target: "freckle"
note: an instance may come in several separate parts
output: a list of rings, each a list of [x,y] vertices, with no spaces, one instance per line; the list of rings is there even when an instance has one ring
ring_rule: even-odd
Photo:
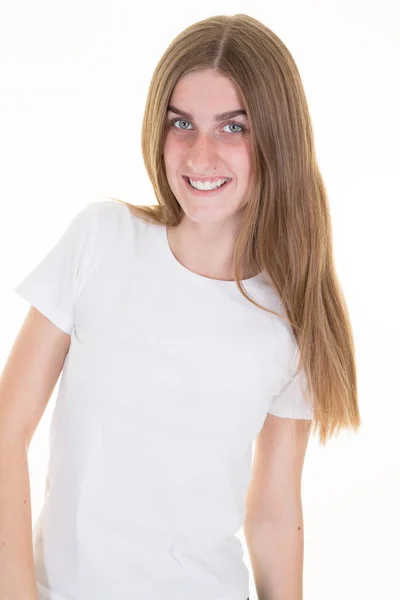
[[[26,500],[24,500],[24,504],[26,504]]]

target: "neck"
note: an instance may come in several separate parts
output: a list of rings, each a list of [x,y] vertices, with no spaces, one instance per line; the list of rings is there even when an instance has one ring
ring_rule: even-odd
[[[171,251],[179,262],[188,269],[202,276],[218,280],[234,281],[233,258],[233,251],[238,229],[233,230],[228,228],[225,224],[198,224],[183,218],[178,226],[171,228],[167,227],[167,235]],[[247,275],[244,279],[252,277],[256,273]]]

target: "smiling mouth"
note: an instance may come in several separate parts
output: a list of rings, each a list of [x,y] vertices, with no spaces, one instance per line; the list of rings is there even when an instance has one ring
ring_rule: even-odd
[[[212,196],[216,195],[221,192],[230,184],[232,180],[231,178],[227,178],[227,181],[218,187],[209,190],[205,190],[199,189],[191,185],[188,176],[182,176],[185,184],[193,195],[200,196]]]
[[[210,178],[206,178],[206,177],[202,179],[201,178],[191,177],[185,175],[181,176],[186,179],[191,179],[197,182],[203,182],[209,181],[212,183],[219,180],[226,179],[229,181],[232,178],[225,176],[213,176]]]

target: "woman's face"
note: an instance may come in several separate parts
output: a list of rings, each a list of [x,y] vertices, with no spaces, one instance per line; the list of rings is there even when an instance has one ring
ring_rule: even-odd
[[[203,71],[187,74],[178,81],[171,96],[167,114],[167,130],[164,148],[164,156],[167,178],[173,193],[188,218],[196,222],[219,222],[229,219],[233,222],[246,203],[245,195],[248,190],[251,165],[251,152],[249,122],[245,113],[222,117],[221,112],[245,110],[237,86],[229,79],[209,69]],[[231,179],[218,192],[197,194],[190,186],[183,176],[205,180],[227,178]],[[170,123],[173,118],[176,122]]]

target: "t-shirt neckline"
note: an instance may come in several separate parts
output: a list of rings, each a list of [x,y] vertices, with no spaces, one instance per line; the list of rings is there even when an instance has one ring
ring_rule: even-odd
[[[162,244],[164,248],[167,259],[170,264],[176,271],[180,271],[182,274],[191,279],[204,282],[205,284],[223,286],[236,286],[236,281],[221,280],[215,279],[201,275],[192,271],[179,262],[173,253],[168,240],[167,231],[167,227],[164,223],[161,227],[161,232]],[[241,281],[244,285],[260,282],[264,279],[264,273],[261,272],[250,278]]]

